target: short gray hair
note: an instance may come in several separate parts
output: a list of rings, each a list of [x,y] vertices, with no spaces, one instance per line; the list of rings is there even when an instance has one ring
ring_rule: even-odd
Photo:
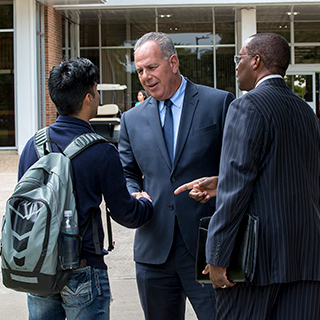
[[[159,48],[161,53],[163,54],[163,58],[166,60],[170,58],[173,54],[177,55],[177,52],[174,45],[172,40],[167,34],[159,32],[149,32],[151,33],[144,34],[136,43],[134,49],[134,55],[139,47],[144,43],[147,41],[151,40],[156,42]]]

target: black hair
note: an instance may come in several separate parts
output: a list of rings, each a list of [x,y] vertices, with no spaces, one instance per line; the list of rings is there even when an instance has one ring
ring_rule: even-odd
[[[260,33],[250,36],[251,41],[246,44],[247,54],[252,56],[259,55],[265,67],[273,74],[279,74],[282,76],[284,76],[289,65],[290,61],[290,47],[286,39],[278,34],[274,33]]]
[[[89,93],[95,96],[94,91],[94,85],[98,82],[99,76],[98,68],[88,59],[84,58],[78,58],[66,61],[62,61],[59,65],[55,66],[51,69],[48,84],[49,94],[56,107],[57,110],[60,115],[77,115],[81,109],[83,101],[87,93]]]
[[[148,98],[148,94],[143,90],[139,90],[138,93],[141,92],[144,98],[144,99]]]

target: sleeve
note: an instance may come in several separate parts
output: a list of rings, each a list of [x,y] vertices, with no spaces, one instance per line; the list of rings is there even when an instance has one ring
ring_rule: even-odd
[[[153,215],[153,207],[151,202],[145,198],[135,199],[129,192],[127,188],[123,170],[117,150],[112,146],[111,147],[103,150],[106,154],[105,159],[108,159],[103,164],[103,169],[104,174],[99,174],[100,183],[105,201],[111,213],[111,217],[117,222],[122,225],[131,228],[138,228],[150,221]]]
[[[129,134],[127,128],[126,119],[127,113],[124,113],[121,118],[121,124],[120,129],[119,142],[118,146],[120,155],[121,162],[124,170],[124,175],[126,179],[128,189],[130,193],[136,192],[140,192],[143,188],[143,176],[141,171],[135,159],[130,140]]]
[[[222,128],[224,128],[227,112],[229,107],[231,103],[235,98],[233,94],[228,92],[228,93],[225,98],[223,106],[223,111],[222,124]]]
[[[29,139],[24,148],[21,155],[19,160],[18,173],[18,180],[22,179],[21,178],[24,174],[38,159],[34,146],[33,142],[33,138]]]
[[[217,266],[228,267],[234,243],[240,222],[248,207],[252,193],[254,184],[258,174],[260,155],[262,151],[264,132],[263,122],[259,114],[247,99],[238,99],[231,103],[226,119],[223,139],[217,195],[216,210],[209,224],[206,251],[207,263]]]

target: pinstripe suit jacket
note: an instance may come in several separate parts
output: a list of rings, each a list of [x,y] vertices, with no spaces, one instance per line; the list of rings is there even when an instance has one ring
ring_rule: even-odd
[[[257,87],[232,103],[227,114],[223,140],[217,196],[217,208],[209,227],[207,245],[207,263],[218,266],[228,266],[240,220],[246,212],[256,215],[260,218],[260,229],[256,272],[253,282],[258,285],[291,282],[299,280],[320,280],[320,135],[319,122],[309,105],[291,91],[282,78],[272,78],[264,81]]]

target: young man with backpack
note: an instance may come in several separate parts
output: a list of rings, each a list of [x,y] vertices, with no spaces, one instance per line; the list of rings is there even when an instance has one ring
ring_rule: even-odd
[[[152,219],[153,211],[152,204],[145,193],[140,199],[132,197],[127,190],[122,168],[116,148],[105,140],[90,146],[72,159],[73,177],[79,228],[86,224],[92,213],[95,219],[98,231],[98,236],[101,253],[97,255],[94,240],[93,221],[89,222],[82,240],[82,247],[80,255],[80,267],[72,272],[66,284],[60,293],[50,294],[45,296],[28,293],[29,320],[92,319],[109,319],[110,290],[106,264],[103,256],[108,253],[103,249],[104,235],[100,209],[99,207],[103,197],[113,219],[120,224],[132,228],[140,227]],[[80,58],[63,62],[51,70],[48,84],[49,94],[57,109],[59,116],[54,124],[49,128],[49,136],[53,152],[60,152],[58,147],[63,151],[74,138],[84,133],[94,133],[88,121],[96,116],[99,103],[99,94],[97,90],[97,82],[99,78],[97,67],[88,59]],[[34,140],[32,137],[27,143],[20,158],[18,178],[20,179],[24,174],[38,159],[34,144]]]

